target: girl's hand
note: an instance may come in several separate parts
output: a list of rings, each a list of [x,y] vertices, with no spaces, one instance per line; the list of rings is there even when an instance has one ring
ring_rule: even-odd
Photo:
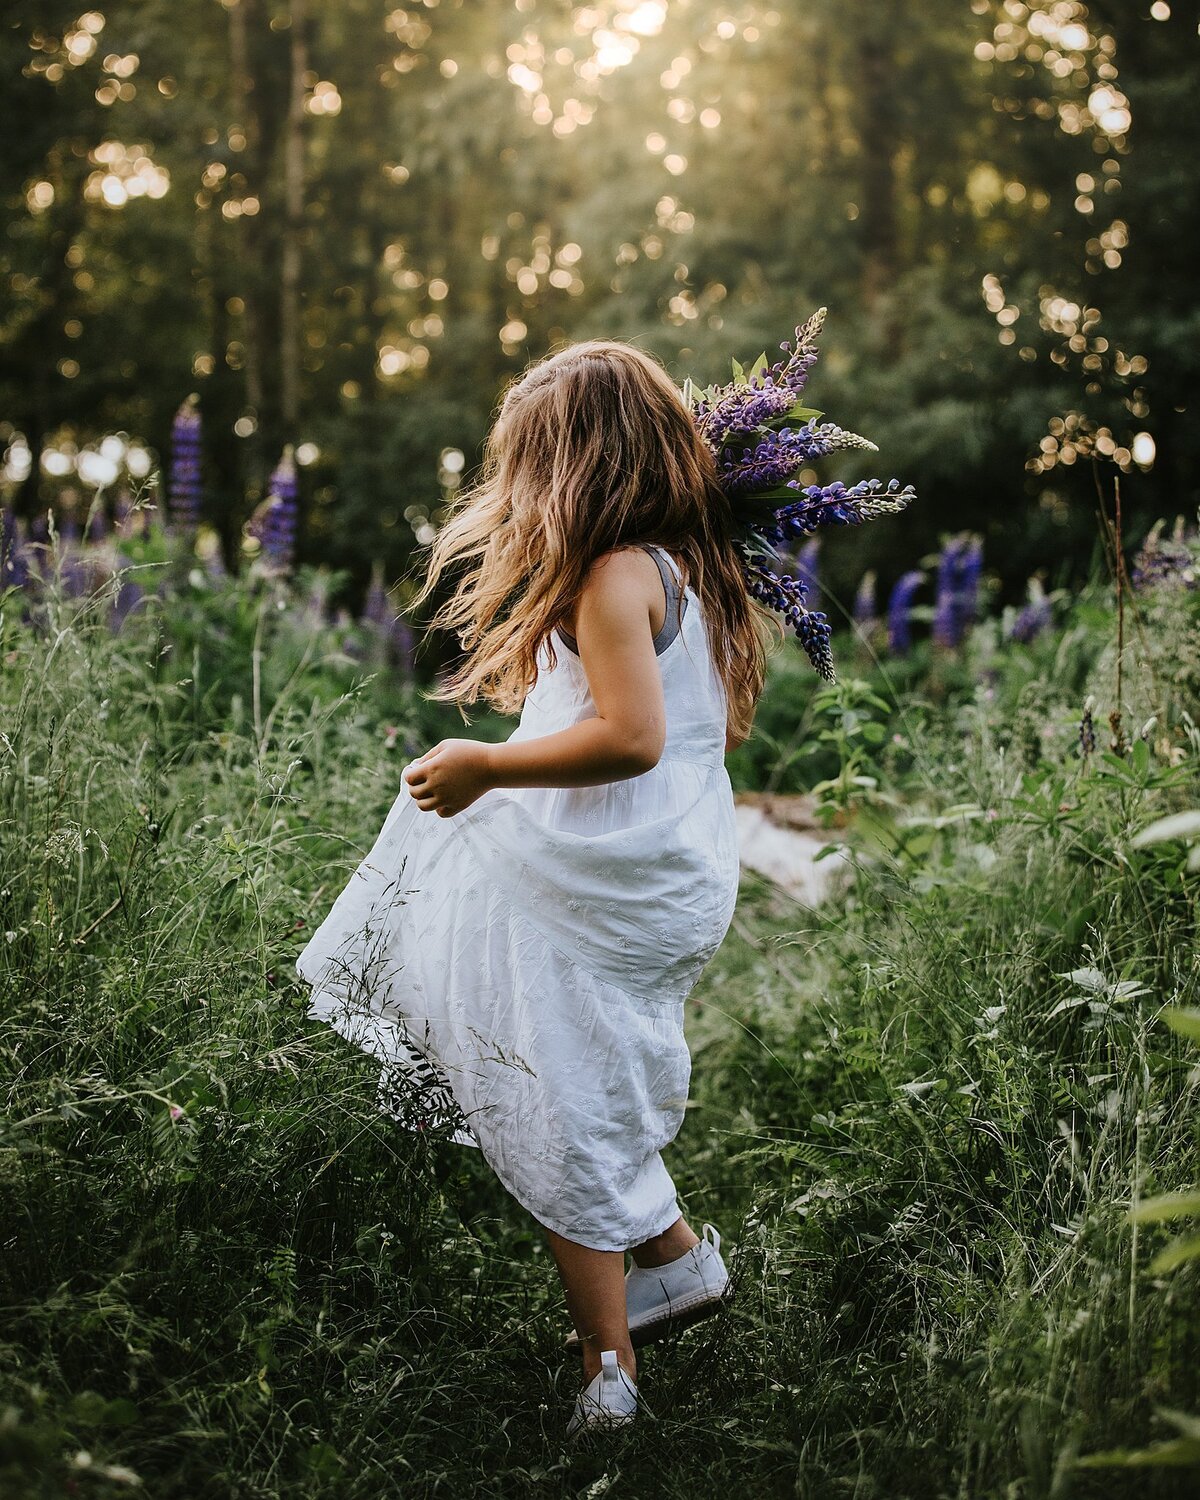
[[[448,739],[440,742],[406,768],[403,777],[414,800],[422,811],[436,811],[440,817],[450,817],[466,808],[493,785],[488,744],[464,739]]]

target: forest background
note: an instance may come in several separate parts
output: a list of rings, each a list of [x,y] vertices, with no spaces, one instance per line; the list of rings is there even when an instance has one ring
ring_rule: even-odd
[[[920,499],[909,514],[834,540],[821,567],[824,587],[847,598],[866,567],[887,587],[950,530],[982,533],[992,588],[1017,600],[1034,571],[1054,585],[1082,579],[1098,560],[1097,488],[1120,476],[1130,541],[1159,516],[1195,512],[1199,436],[1189,417],[1200,359],[1200,317],[1194,292],[1197,30],[1195,6],[1159,0],[774,0],[416,0],[402,9],[370,0],[154,0],[87,11],[51,0],[27,0],[0,28],[0,58],[11,115],[0,165],[0,425],[6,497],[28,523],[52,506],[61,520],[149,480],[167,462],[172,416],[193,390],[203,418],[203,517],[236,569],[248,519],[288,443],[301,461],[299,560],[330,563],[354,606],[379,560],[389,583],[407,575],[446,498],[471,475],[499,392],[528,360],[563,342],[600,334],[632,339],[661,355],[678,378],[727,379],[729,359],[772,350],[818,304],[831,310],[811,401],[879,443],[866,469],[916,484]]]

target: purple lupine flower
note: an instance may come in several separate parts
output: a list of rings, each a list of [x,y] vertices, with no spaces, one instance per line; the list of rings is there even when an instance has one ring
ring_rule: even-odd
[[[888,649],[894,655],[903,655],[911,648],[910,614],[913,598],[926,577],[920,570],[910,570],[902,575],[893,588],[889,598],[887,619],[888,627]]]
[[[715,452],[731,437],[750,435],[775,418],[789,415],[797,403],[794,394],[785,386],[760,388],[755,385],[733,387],[711,405],[700,399],[693,411],[701,435]]]
[[[901,512],[915,496],[910,485],[901,490],[893,478],[885,490],[878,479],[860,481],[848,489],[841,480],[825,486],[802,486],[796,481],[790,481],[788,487],[797,490],[803,498],[779,506],[769,523],[751,523],[752,529],[771,543],[784,544],[791,538],[809,534],[825,525],[858,525],[882,515]]]
[[[1039,588],[1031,587],[1029,600],[1016,614],[1010,626],[1008,633],[1010,639],[1022,644],[1029,644],[1048,626],[1052,618],[1052,606],[1049,597]]]
[[[290,570],[293,561],[298,507],[298,481],[292,446],[288,444],[269,481],[268,496],[260,521],[259,534],[264,555],[280,572]]]
[[[778,574],[759,556],[747,563],[748,589],[751,595],[769,608],[785,616],[797,636],[811,663],[823,678],[833,681],[834,671],[829,644],[832,632],[824,612],[808,610],[805,604],[806,589],[802,579],[788,574]]]
[[[786,427],[766,433],[754,447],[743,447],[739,450],[722,450],[717,454],[722,486],[732,498],[747,492],[772,489],[787,483],[793,488],[798,487],[793,478],[801,468],[835,451],[851,449],[875,450],[870,441],[830,423],[818,424],[815,418],[811,418],[796,431]]]
[[[849,449],[874,449],[875,444],[832,423],[821,423],[821,415],[798,401],[817,356],[816,344],[826,313],[822,309],[795,330],[795,339],[780,344],[784,357],[768,368],[765,354],[745,374],[735,360],[733,382],[696,391],[689,379],[683,390],[698,434],[714,458],[719,482],[728,501],[748,592],[789,620],[819,672],[832,678],[828,623],[823,614],[806,609],[806,579],[780,574],[772,560],[793,553],[795,543],[825,525],[852,525],[904,510],[915,497],[911,485],[901,489],[898,481],[862,480],[849,488],[839,480],[827,485],[804,484],[800,478],[807,465],[834,452]]]
[[[78,520],[73,510],[65,510],[60,516],[56,514],[55,519],[56,529],[60,540],[64,543],[76,543],[80,537],[80,528]]]
[[[853,618],[856,624],[865,629],[874,625],[877,620],[876,585],[876,575],[873,569],[864,573],[857,589],[853,609]]]
[[[966,548],[960,559],[958,586],[958,600],[960,635],[977,616],[979,601],[979,589],[982,575],[983,553],[983,544],[980,536],[969,537]]]
[[[377,560],[373,565],[371,579],[364,601],[363,609],[360,618],[361,623],[379,628],[386,627],[390,620],[391,616],[387,592],[383,583],[383,564]]]
[[[203,497],[201,468],[202,460],[202,429],[198,395],[192,393],[180,406],[173,421],[171,433],[171,457],[168,482],[168,502],[172,522],[183,534],[194,532],[199,521]]]
[[[932,638],[939,647],[953,648],[960,642],[958,594],[960,565],[966,543],[965,538],[952,536],[946,543],[939,556],[935,582],[935,600],[932,630]]]
[[[1162,523],[1158,522],[1148,533],[1135,557],[1130,576],[1133,588],[1138,591],[1146,591],[1161,586],[1194,589],[1200,582],[1196,556],[1182,527],[1177,527],[1172,537],[1162,538]]]
[[[781,342],[780,347],[786,357],[771,367],[768,374],[774,384],[786,386],[794,396],[798,396],[806,384],[808,375],[818,356],[816,341],[823,327],[827,309],[822,307],[803,324],[796,328],[794,340]]]
[[[415,645],[412,628],[395,609],[383,581],[383,564],[377,561],[374,566],[359,623],[371,638],[375,657],[405,673],[410,673],[413,664]]]

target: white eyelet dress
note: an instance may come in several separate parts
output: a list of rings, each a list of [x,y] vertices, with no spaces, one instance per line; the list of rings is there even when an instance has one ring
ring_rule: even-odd
[[[656,640],[665,698],[666,742],[659,764],[644,774],[595,787],[492,790],[450,819],[420,811],[403,785],[373,846],[297,959],[297,972],[313,988],[308,1012],[381,1060],[380,1108],[412,1130],[452,1124],[451,1140],[478,1147],[507,1190],[542,1224],[585,1247],[620,1251],[663,1232],[679,1216],[675,1187],[660,1154],[682,1125],[692,1069],[682,1019],[684,1001],[729,928],[738,888],[738,860],[732,791],[724,763],[727,700],[712,664],[699,597],[688,587]],[[546,646],[512,741],[548,735],[596,714],[582,664],[563,641],[550,668]],[[660,547],[648,547],[676,599],[678,566]]]

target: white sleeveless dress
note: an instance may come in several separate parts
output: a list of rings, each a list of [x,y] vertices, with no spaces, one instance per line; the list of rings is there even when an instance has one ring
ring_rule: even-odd
[[[684,1034],[683,1002],[729,928],[738,888],[738,861],[732,789],[724,764],[725,690],[712,665],[699,597],[688,587],[678,632],[658,657],[665,697],[666,741],[660,762],[643,775],[589,788],[492,789],[452,818],[421,812],[404,784],[372,848],[296,961],[297,972],[313,988],[308,1012],[381,1060],[380,1108],[411,1129],[453,1125],[452,1140],[478,1147],[507,1190],[542,1224],[587,1247],[624,1250],[664,1231],[679,1216],[675,1187],[660,1154],[683,1122],[692,1065]],[[596,714],[579,658],[560,640],[552,669],[545,649],[512,741],[545,736]],[[661,548],[651,548],[663,567],[679,568]]]

